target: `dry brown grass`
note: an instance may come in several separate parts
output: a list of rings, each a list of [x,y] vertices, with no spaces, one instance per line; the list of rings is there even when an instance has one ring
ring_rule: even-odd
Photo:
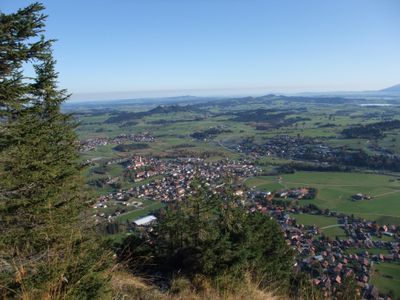
[[[145,300],[282,300],[287,298],[281,296],[277,296],[271,291],[261,289],[257,283],[252,282],[248,279],[243,280],[242,282],[231,287],[225,288],[223,292],[218,291],[206,278],[196,278],[196,287],[186,279],[180,278],[175,279],[169,292],[163,293],[159,291],[156,287],[135,276],[123,271],[117,271],[113,274],[111,283],[112,287],[113,299],[118,300],[142,299]]]

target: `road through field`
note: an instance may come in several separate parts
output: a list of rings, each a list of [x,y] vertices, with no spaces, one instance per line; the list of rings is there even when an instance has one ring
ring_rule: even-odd
[[[400,190],[395,190],[397,191],[393,191],[384,193],[377,195],[371,196],[374,198],[376,198],[392,194],[399,193],[400,191]]]

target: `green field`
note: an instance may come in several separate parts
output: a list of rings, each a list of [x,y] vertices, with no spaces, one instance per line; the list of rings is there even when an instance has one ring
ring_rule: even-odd
[[[152,203],[148,203],[145,207],[137,209],[134,210],[116,217],[116,220],[119,222],[131,221],[136,219],[147,215],[150,213],[163,207],[163,204],[160,202],[150,202]]]
[[[374,273],[370,282],[378,286],[380,292],[387,293],[393,296],[394,299],[400,299],[400,264],[396,263],[381,263],[374,265]]]
[[[366,248],[350,248],[345,251],[348,254],[357,254],[362,253],[366,251],[367,251],[369,255],[377,255],[381,254],[385,255],[390,253],[389,252],[387,249],[373,248],[368,249]]]
[[[246,181],[247,187],[255,187],[259,189],[272,191],[285,188],[307,186],[314,187],[318,190],[316,199],[299,201],[302,205],[311,203],[315,204],[321,208],[327,208],[333,211],[356,215],[381,222],[400,223],[400,181],[396,178],[391,176],[359,173],[323,172],[297,172],[293,174],[285,174],[281,176],[282,180],[280,180],[275,176],[264,176],[255,178],[251,178]],[[351,196],[357,193],[363,193],[374,197],[370,200],[356,201],[351,200]]]
[[[345,233],[343,229],[340,227],[331,227],[324,229],[324,227],[332,226],[333,225],[337,225],[337,218],[333,217],[323,216],[319,215],[303,214],[291,214],[290,216],[295,219],[296,219],[297,223],[300,224],[312,226],[316,226],[320,227],[322,233],[327,236],[334,238],[337,236],[338,237],[345,237]]]

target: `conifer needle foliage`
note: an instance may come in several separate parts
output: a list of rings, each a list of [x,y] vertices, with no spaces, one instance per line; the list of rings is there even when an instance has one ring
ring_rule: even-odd
[[[58,75],[55,69],[55,61],[52,55],[52,45],[55,41],[46,39],[44,35],[46,17],[43,13],[43,4],[35,3],[12,14],[0,13],[0,265],[0,297],[18,297],[37,299],[44,297],[53,299],[62,298],[90,298],[101,290],[100,280],[96,280],[97,271],[101,269],[103,253],[90,242],[82,227],[82,212],[87,200],[83,195],[78,156],[78,142],[74,130],[75,124],[72,116],[61,113],[60,106],[68,97],[67,92],[57,86]],[[27,65],[33,66],[34,77],[28,77],[24,70]]]

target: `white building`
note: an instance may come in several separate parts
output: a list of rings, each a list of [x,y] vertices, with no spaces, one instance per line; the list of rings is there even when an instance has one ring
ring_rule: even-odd
[[[154,215],[149,215],[145,217],[143,217],[133,221],[137,226],[146,226],[150,224],[157,219]]]

